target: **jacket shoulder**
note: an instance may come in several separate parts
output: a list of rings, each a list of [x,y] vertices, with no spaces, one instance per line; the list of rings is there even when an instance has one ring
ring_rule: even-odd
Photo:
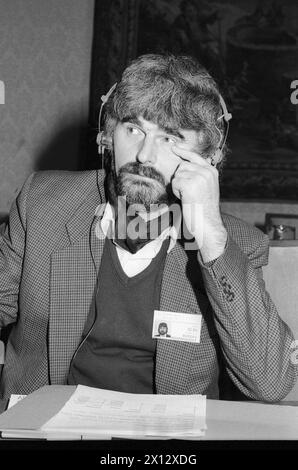
[[[40,205],[44,209],[48,206],[54,205],[71,209],[71,206],[75,207],[83,200],[90,195],[101,194],[103,191],[103,186],[104,176],[102,172],[94,170],[88,171],[54,171],[42,171],[34,173],[30,178],[31,182],[28,189],[27,200],[28,207],[37,209]]]
[[[33,174],[30,189],[30,194],[32,195],[38,192],[49,196],[59,193],[63,194],[71,192],[71,193],[75,190],[82,190],[87,189],[88,192],[97,186],[98,182],[100,182],[102,173],[99,171],[94,170],[86,171],[68,171],[53,170],[49,171],[40,171]]]

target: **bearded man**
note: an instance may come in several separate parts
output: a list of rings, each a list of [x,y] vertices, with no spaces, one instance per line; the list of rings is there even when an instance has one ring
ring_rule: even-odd
[[[11,393],[26,394],[46,384],[78,384],[133,393],[204,394],[209,398],[244,398],[266,401],[279,401],[290,391],[297,377],[297,367],[290,362],[292,333],[279,316],[264,286],[261,269],[268,259],[268,238],[255,228],[233,217],[221,213],[218,176],[224,155],[229,114],[215,82],[205,69],[191,57],[149,54],[138,58],[131,63],[106,98],[104,125],[98,136],[99,149],[105,148],[105,170],[78,172],[42,172],[31,175],[12,207],[9,222],[0,243],[0,326],[13,325],[6,348],[6,358],[1,379],[1,397],[8,397]],[[160,320],[171,326],[171,335],[155,336]]]

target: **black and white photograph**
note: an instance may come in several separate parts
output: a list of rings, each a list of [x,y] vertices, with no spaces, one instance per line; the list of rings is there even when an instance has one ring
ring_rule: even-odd
[[[7,456],[44,455],[53,464],[57,455],[78,463],[135,468],[145,465],[187,465],[208,464],[217,456],[229,463],[229,451],[242,450],[254,464],[253,451],[294,451],[298,444],[298,0],[0,0],[0,450]]]

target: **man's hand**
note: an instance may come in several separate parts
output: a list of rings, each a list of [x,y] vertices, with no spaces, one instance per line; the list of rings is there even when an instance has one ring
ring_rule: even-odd
[[[175,145],[171,149],[183,160],[177,168],[172,181],[172,188],[175,195],[181,200],[184,220],[189,232],[194,236],[200,247],[201,254],[204,262],[212,261],[220,256],[224,251],[227,238],[227,233],[222,221],[219,208],[219,192],[218,171],[205,159],[194,152]]]

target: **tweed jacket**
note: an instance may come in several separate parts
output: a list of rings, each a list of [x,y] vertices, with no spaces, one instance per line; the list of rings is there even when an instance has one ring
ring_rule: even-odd
[[[39,172],[29,177],[12,207],[8,226],[0,242],[0,328],[14,322],[6,349],[6,358],[1,378],[1,399],[11,393],[26,394],[46,384],[65,384],[71,360],[78,346],[94,295],[104,242],[104,236],[98,236],[98,222],[101,216],[100,211],[95,214],[95,209],[104,202],[104,174],[100,171],[80,172]],[[260,231],[231,216],[222,216],[228,232],[228,242],[224,253],[215,261],[205,265],[194,250],[188,251],[179,243],[167,254],[161,288],[160,310],[203,315],[200,344],[194,343],[157,340],[155,374],[157,393],[168,394],[204,393],[210,398],[217,398],[220,370],[224,369],[232,383],[249,398],[261,400],[276,401],[285,396],[293,386],[298,369],[290,361],[292,333],[280,318],[264,286],[261,268],[268,260],[268,239]]]

